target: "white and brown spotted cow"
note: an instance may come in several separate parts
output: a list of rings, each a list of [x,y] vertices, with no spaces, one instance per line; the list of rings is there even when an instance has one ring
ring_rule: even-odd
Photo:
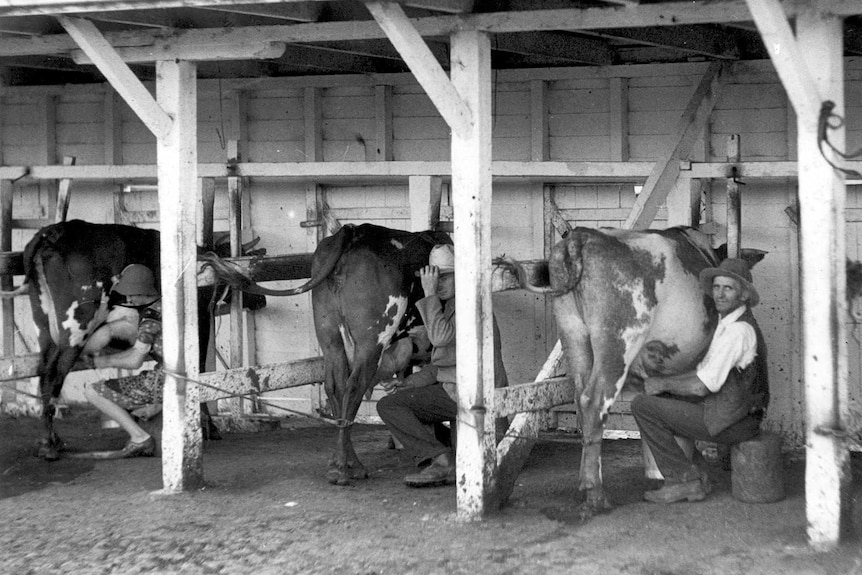
[[[549,288],[523,285],[526,289],[553,294],[553,309],[569,367],[569,375],[573,378],[583,443],[579,487],[587,496],[580,513],[583,519],[611,507],[603,491],[601,469],[601,444],[604,425],[611,406],[626,383],[653,375],[677,374],[693,369],[706,351],[717,322],[717,315],[711,298],[701,290],[698,278],[701,269],[717,266],[720,259],[711,247],[707,237],[696,230],[686,228],[640,231],[576,228],[554,247],[549,262]],[[758,260],[764,256],[746,253]]]
[[[25,282],[16,292],[4,293],[4,297],[28,291],[40,351],[39,374],[44,419],[47,435],[39,444],[38,455],[47,460],[57,460],[63,444],[53,427],[55,409],[53,403],[60,394],[66,376],[72,369],[80,355],[86,340],[107,317],[109,291],[124,267],[133,263],[143,264],[153,270],[158,283],[160,268],[160,239],[158,231],[113,224],[96,224],[78,220],[73,220],[47,226],[39,230],[25,247],[23,254]],[[198,295],[202,362],[204,361],[210,329],[209,302],[215,292],[214,287],[201,288]],[[218,431],[210,420],[205,404],[201,404],[205,438],[218,439]],[[259,295],[244,300],[244,306],[254,309],[264,306],[266,301]]]

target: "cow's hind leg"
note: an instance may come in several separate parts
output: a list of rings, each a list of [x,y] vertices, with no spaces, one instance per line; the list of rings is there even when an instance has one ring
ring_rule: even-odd
[[[55,403],[59,395],[65,376],[71,368],[74,358],[69,363],[68,353],[63,354],[57,346],[51,344],[42,348],[46,351],[42,355],[42,370],[40,374],[40,394],[42,401],[42,417],[46,435],[38,441],[36,456],[48,461],[54,461],[60,459],[60,453],[65,447],[64,443],[56,432],[54,425],[56,410]]]
[[[351,431],[357,413],[366,390],[374,381],[382,348],[374,342],[364,345],[357,343],[354,353],[354,364],[342,390],[336,406],[339,427],[338,442],[335,465],[329,470],[328,478],[331,484],[348,485],[352,480],[368,478],[367,470],[358,458],[352,442]]]

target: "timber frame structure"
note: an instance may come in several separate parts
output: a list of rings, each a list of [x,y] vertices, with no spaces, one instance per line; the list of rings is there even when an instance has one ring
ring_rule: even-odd
[[[491,186],[494,178],[601,180],[608,178],[643,179],[644,188],[625,223],[630,227],[647,227],[671,189],[698,178],[727,177],[735,163],[698,164],[685,161],[695,134],[710,113],[728,64],[710,64],[680,124],[674,145],[656,163],[549,163],[539,128],[532,163],[491,162],[492,75],[491,38],[497,34],[566,29],[581,30],[754,22],[798,117],[798,161],[738,165],[738,175],[750,177],[797,176],[799,184],[807,448],[806,482],[819,488],[807,490],[808,534],[812,546],[828,549],[839,541],[842,495],[849,481],[848,451],[842,439],[816,432],[817,428],[841,428],[847,409],[847,358],[842,322],[835,319],[846,315],[844,257],[844,177],[822,154],[819,122],[823,102],[832,101],[838,114],[844,109],[843,21],[862,14],[859,0],[733,0],[703,3],[642,3],[620,0],[605,8],[568,8],[510,13],[458,14],[410,18],[399,2],[364,2],[374,21],[208,30],[102,33],[88,16],[99,10],[187,5],[219,7],[245,5],[245,0],[34,0],[0,4],[0,16],[48,15],[54,17],[66,33],[43,38],[0,39],[0,57],[40,56],[74,51],[75,61],[94,64],[158,139],[157,166],[41,166],[0,168],[0,195],[10,182],[26,173],[33,178],[157,177],[161,220],[165,366],[163,478],[164,492],[177,492],[197,486],[203,479],[198,407],[202,394],[195,383],[198,342],[185,336],[196,333],[196,195],[200,178],[262,175],[317,180],[348,178],[413,178],[431,206],[438,177],[451,177],[456,267],[460,285],[457,306],[457,330],[458,346],[459,389],[457,509],[461,519],[479,519],[505,499],[538,431],[538,410],[571,400],[571,383],[554,376],[562,355],[558,344],[534,383],[495,395],[492,354],[491,295],[494,283],[490,247]],[[200,165],[197,154],[196,109],[198,60],[274,57],[286,42],[317,41],[326,36],[343,40],[388,39],[425,91],[451,130],[451,161],[437,165],[388,162],[358,168],[334,163]],[[152,96],[130,66],[154,61],[157,98]],[[515,414],[513,431],[499,446],[494,443],[494,415]],[[448,36],[450,65],[448,74],[426,38]],[[832,144],[843,148],[843,127],[829,133]],[[415,217],[422,222],[434,221],[432,209]],[[823,261],[829,262],[829,273],[816,273]],[[691,219],[693,204],[680,208]],[[844,166],[861,172],[858,161]]]

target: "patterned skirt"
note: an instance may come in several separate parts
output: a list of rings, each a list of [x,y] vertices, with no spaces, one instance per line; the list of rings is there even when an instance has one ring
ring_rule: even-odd
[[[152,370],[146,370],[134,375],[107,380],[94,385],[95,390],[101,395],[127,410],[136,409],[146,405],[162,403],[163,391],[165,377],[162,369],[158,367]]]

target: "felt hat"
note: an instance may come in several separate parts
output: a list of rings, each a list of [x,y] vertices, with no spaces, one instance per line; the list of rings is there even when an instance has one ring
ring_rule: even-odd
[[[750,295],[747,305],[754,308],[759,302],[759,295],[754,285],[751,273],[748,264],[744,260],[736,258],[728,258],[721,262],[719,266],[715,268],[707,268],[701,271],[699,277],[702,289],[707,293],[711,293],[713,279],[718,276],[733,278],[739,282],[743,288],[747,290]]]
[[[440,274],[454,273],[455,270],[454,265],[454,250],[452,245],[444,244],[434,245],[429,256],[429,266],[437,266]]]
[[[146,266],[139,264],[132,264],[124,268],[117,283],[113,286],[112,291],[126,296],[145,296],[152,299],[153,303],[160,298],[159,293],[155,286],[155,280],[153,272]]]

